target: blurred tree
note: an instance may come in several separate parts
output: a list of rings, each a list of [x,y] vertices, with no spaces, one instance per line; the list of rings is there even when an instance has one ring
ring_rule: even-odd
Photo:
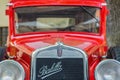
[[[108,15],[107,26],[107,33],[108,45],[111,46],[119,46],[120,44],[120,0],[107,0],[108,6],[109,11],[110,9],[110,14]]]

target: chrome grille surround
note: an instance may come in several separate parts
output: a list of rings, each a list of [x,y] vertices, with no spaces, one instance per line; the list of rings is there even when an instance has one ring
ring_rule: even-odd
[[[36,60],[37,58],[46,58],[46,56],[47,56],[47,58],[51,58],[51,56],[50,55],[47,55],[48,53],[45,56],[41,55],[41,53],[39,54],[39,52],[43,51],[48,49],[51,48],[51,49],[60,46],[62,47],[73,49],[79,52],[79,53],[81,53],[81,54],[79,54],[80,56],[77,57],[77,56],[75,58],[80,58],[80,56],[83,58],[83,62],[84,64],[83,65],[84,65],[84,80],[88,80],[88,59],[86,53],[82,50],[78,48],[72,47],[71,46],[68,46],[61,43],[60,42],[56,43],[55,45],[49,46],[44,48],[40,48],[40,49],[38,49],[34,51],[31,58],[31,80],[36,80],[35,77],[36,76]],[[66,57],[62,57],[57,55],[58,56],[54,55],[54,53],[53,53],[52,58],[57,58],[57,59],[66,58]],[[69,57],[70,58],[72,57],[72,58],[74,58],[73,55],[71,57]],[[49,56],[49,57],[48,57]]]

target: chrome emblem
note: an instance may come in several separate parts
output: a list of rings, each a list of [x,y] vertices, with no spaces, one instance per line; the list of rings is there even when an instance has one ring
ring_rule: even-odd
[[[44,79],[52,75],[62,71],[63,70],[62,67],[61,62],[57,62],[59,63],[53,63],[51,67],[49,69],[48,66],[44,66],[40,68],[38,77],[41,77],[39,78]]]

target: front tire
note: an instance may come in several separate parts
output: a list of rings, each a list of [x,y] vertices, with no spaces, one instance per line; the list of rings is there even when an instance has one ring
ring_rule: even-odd
[[[112,47],[108,50],[107,57],[108,58],[112,59],[116,59],[116,60],[120,61],[120,46],[115,46],[117,47]]]
[[[5,56],[6,52],[6,48],[0,47],[0,61],[2,61]]]

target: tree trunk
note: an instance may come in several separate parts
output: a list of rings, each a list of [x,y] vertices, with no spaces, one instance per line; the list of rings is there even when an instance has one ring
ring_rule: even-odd
[[[108,45],[111,46],[119,46],[120,44],[120,0],[107,0],[108,6],[109,11],[110,9],[110,14],[108,15],[107,26],[107,35]]]

